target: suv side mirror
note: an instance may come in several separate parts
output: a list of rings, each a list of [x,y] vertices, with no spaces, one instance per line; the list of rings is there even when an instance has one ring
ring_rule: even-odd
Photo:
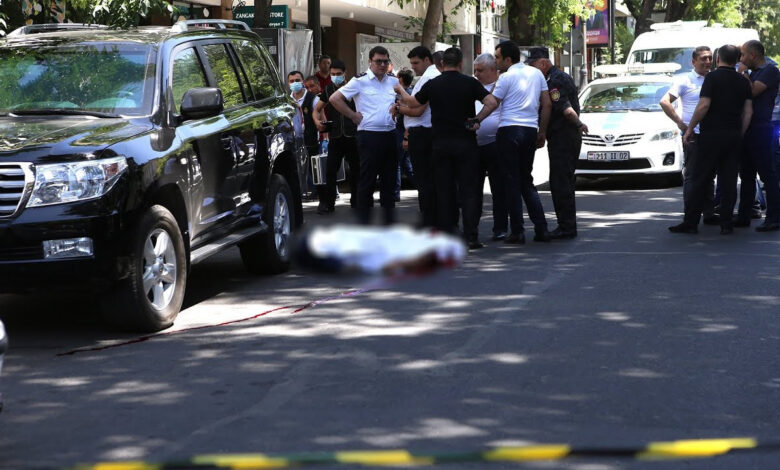
[[[224,110],[224,103],[222,94],[220,88],[192,88],[185,92],[182,98],[181,107],[181,115],[183,120],[196,119],[200,119],[218,115]]]

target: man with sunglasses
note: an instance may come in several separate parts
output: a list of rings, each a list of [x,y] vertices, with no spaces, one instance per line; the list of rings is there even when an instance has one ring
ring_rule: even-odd
[[[357,207],[358,221],[363,224],[370,224],[374,185],[378,174],[380,185],[380,204],[383,209],[384,223],[388,225],[395,222],[394,200],[395,180],[397,167],[396,126],[393,117],[388,111],[395,104],[396,96],[394,88],[399,82],[397,78],[387,75],[390,58],[388,50],[381,46],[376,46],[369,51],[369,68],[366,72],[355,77],[344,86],[334,92],[329,101],[333,107],[357,125],[357,140],[360,163],[360,175],[358,184]],[[346,102],[353,98],[355,110],[350,109]]]

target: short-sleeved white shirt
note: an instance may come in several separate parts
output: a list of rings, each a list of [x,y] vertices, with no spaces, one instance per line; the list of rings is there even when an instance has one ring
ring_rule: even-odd
[[[503,102],[493,112],[480,122],[480,126],[476,132],[478,146],[483,146],[492,143],[496,140],[496,135],[499,124],[501,109]],[[482,103],[476,100],[475,105],[475,110],[477,114],[480,112],[483,107]],[[495,83],[492,83],[487,85],[483,85],[489,93],[493,90]]]
[[[407,130],[413,127],[423,127],[430,128],[432,127],[431,120],[431,112],[430,107],[427,107],[424,113],[420,116],[404,116],[404,124]],[[412,91],[412,96],[414,96],[422,87],[427,81],[441,74],[435,65],[430,65],[417,82]]]
[[[673,96],[680,99],[682,106],[682,113],[681,118],[686,125],[690,122],[699,100],[700,91],[704,80],[705,75],[699,75],[694,69],[688,73],[678,75],[675,79],[668,92]],[[699,134],[699,125],[693,132]]]
[[[541,92],[548,90],[547,83],[543,74],[536,68],[520,63],[515,63],[506,72],[500,75],[492,94],[501,101],[502,106],[500,116],[499,127],[516,126],[532,127],[538,129],[540,98]]]
[[[397,78],[386,74],[381,81],[369,70],[365,73],[353,78],[345,85],[338,90],[347,100],[351,98],[354,100],[356,111],[362,114],[363,118],[358,127],[358,131],[377,131],[382,132],[395,130],[396,125],[390,113],[390,107],[395,103],[396,95],[393,87],[400,82]]]

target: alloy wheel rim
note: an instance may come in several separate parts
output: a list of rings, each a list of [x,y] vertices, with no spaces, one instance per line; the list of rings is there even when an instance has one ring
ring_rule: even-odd
[[[280,192],[276,196],[274,206],[274,216],[273,221],[274,239],[276,250],[280,257],[287,258],[289,237],[291,232],[291,224],[289,206],[288,201],[284,194]]]
[[[143,273],[142,277],[143,291],[147,299],[156,310],[163,310],[170,304],[176,291],[177,271],[176,253],[170,236],[166,230],[159,228],[151,232],[144,243],[143,254]]]

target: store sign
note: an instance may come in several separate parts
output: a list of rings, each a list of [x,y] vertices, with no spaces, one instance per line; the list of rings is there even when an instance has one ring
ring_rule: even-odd
[[[289,6],[285,5],[272,5],[271,8],[269,26],[271,28],[289,28],[290,22],[290,15]],[[244,6],[242,7],[236,7],[233,11],[233,17],[235,20],[244,22],[250,27],[254,27],[254,6]]]

